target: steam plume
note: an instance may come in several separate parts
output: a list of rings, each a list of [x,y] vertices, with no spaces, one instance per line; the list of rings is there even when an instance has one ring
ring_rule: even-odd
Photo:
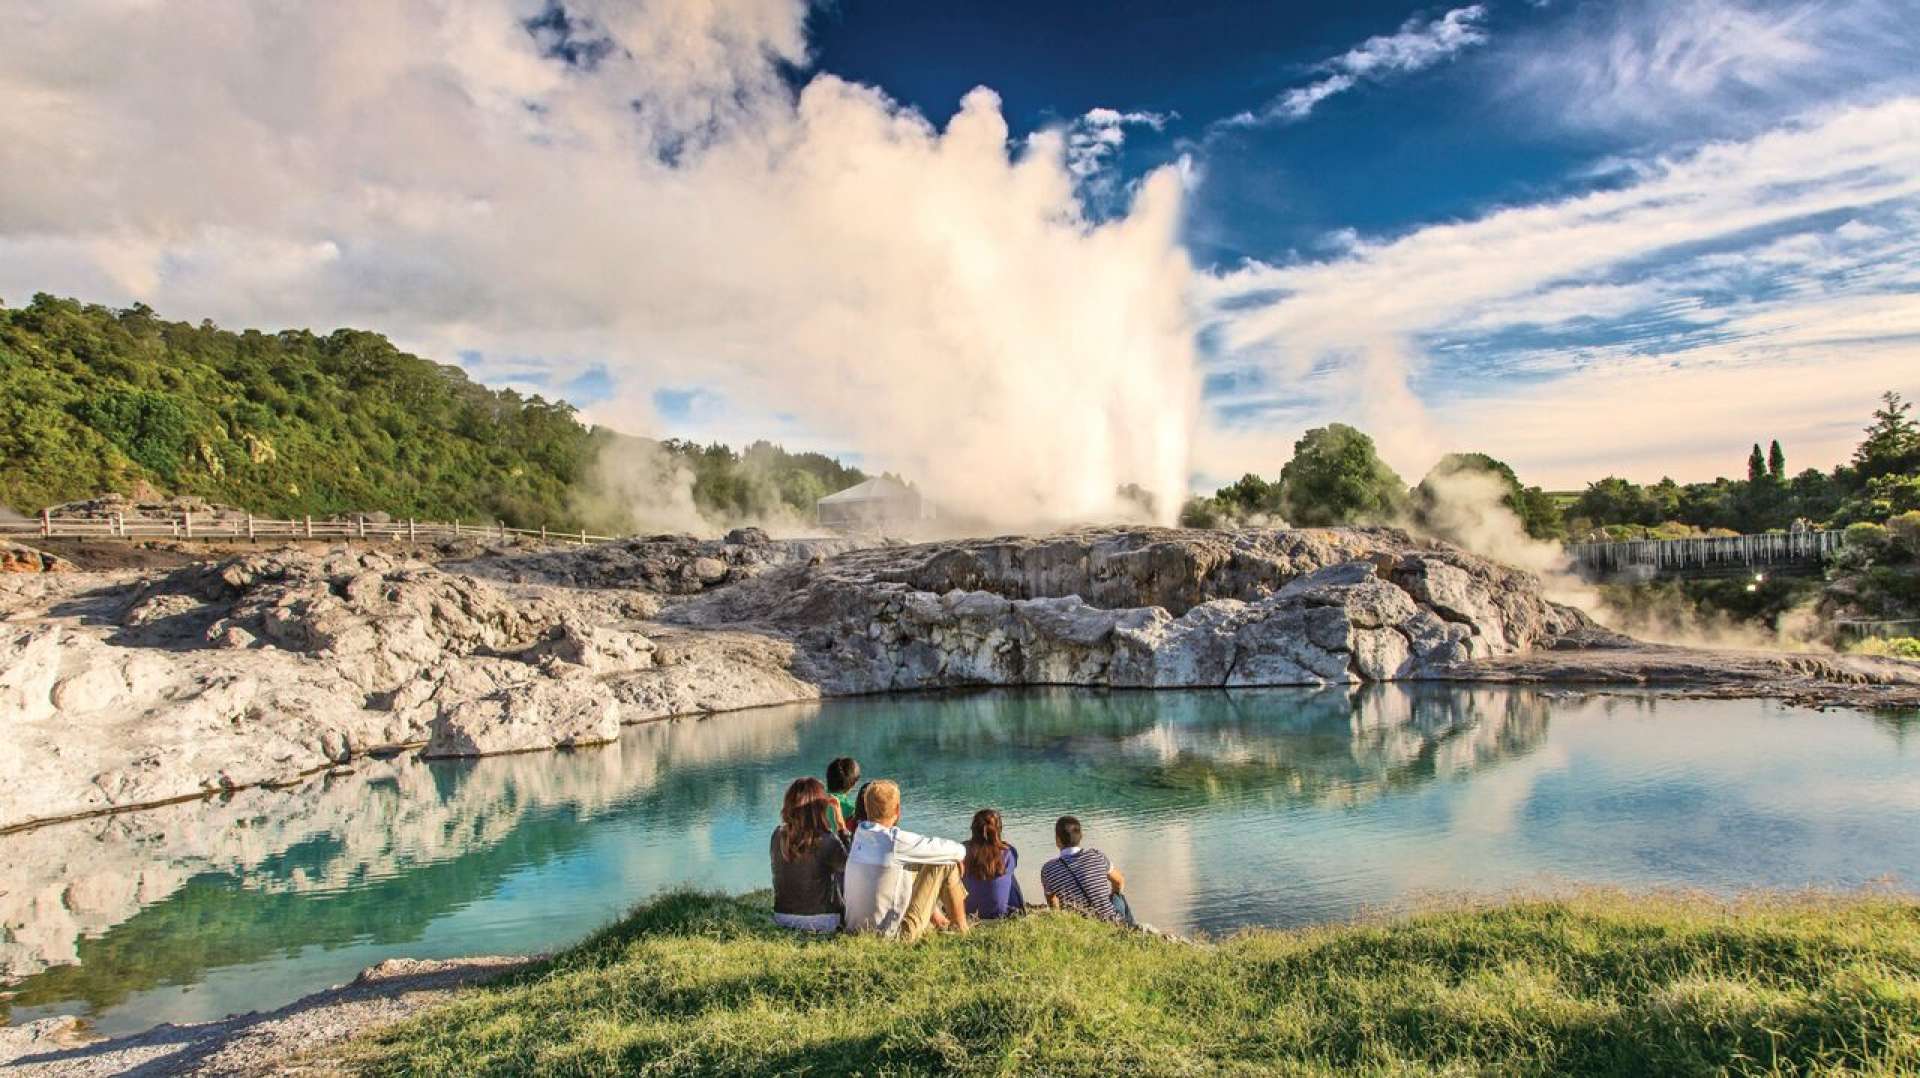
[[[1043,131],[1014,145],[994,93],[975,89],[941,125],[865,86],[818,74],[796,90],[785,73],[808,62],[801,0],[658,0],[640,6],[591,0],[261,5],[230,15],[108,0],[27,0],[0,45],[0,202],[0,294],[47,289],[241,324],[378,327],[429,356],[468,353],[482,378],[530,374],[551,388],[602,367],[618,390],[590,416],[631,433],[699,433],[661,430],[650,404],[656,389],[702,387],[788,442],[853,450],[863,468],[910,474],[932,500],[966,517],[1012,527],[1110,514],[1122,483],[1146,488],[1167,520],[1182,501],[1198,389],[1186,296],[1190,270],[1177,236],[1183,193],[1174,169],[1145,176],[1110,220],[1090,220],[1078,199],[1062,131]]]

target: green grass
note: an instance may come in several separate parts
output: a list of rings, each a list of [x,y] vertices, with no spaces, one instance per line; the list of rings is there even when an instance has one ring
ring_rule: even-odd
[[[866,938],[804,939],[769,926],[767,896],[666,895],[534,971],[472,991],[416,1020],[376,1032],[349,1048],[346,1065],[373,1074],[920,1074],[944,1072],[1026,1074],[1527,1074],[1920,1073],[1920,903],[1900,897],[1757,898],[1730,905],[1692,897],[1588,893],[1294,932],[1250,931],[1204,946],[1126,932],[1068,915],[1042,915],[904,946]]]

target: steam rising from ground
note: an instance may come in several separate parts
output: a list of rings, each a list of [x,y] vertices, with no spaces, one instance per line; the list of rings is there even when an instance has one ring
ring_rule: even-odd
[[[854,453],[863,469],[912,475],[929,498],[963,517],[1012,528],[1111,514],[1121,484],[1139,483],[1169,520],[1183,498],[1198,389],[1186,296],[1190,268],[1177,238],[1183,187],[1171,167],[1142,178],[1111,219],[1092,221],[1078,199],[1061,129],[1012,143],[995,94],[975,89],[941,126],[865,87],[820,74],[795,89],[783,72],[806,64],[803,0],[566,0],[258,5],[218,11],[106,0],[22,0],[0,48],[0,295],[48,289],[247,325],[360,325],[392,332],[401,344],[441,358],[469,351],[480,376],[564,392],[572,377],[603,369],[617,392],[590,417],[633,434],[664,434],[651,402],[659,388],[712,391],[764,434]],[[641,495],[645,470],[616,483]]]
[[[695,496],[696,476],[686,463],[649,439],[619,438],[604,445],[591,465],[589,474],[574,492],[574,507],[592,532],[617,535],[669,533],[711,537],[738,526],[757,526],[776,539],[817,536],[821,530],[809,515],[799,513],[782,501],[772,476],[759,474],[743,464],[736,477],[750,486],[751,506],[744,511],[716,511],[700,507]]]
[[[1599,588],[1576,575],[1571,558],[1561,542],[1539,540],[1528,535],[1519,517],[1503,502],[1508,490],[1502,479],[1483,471],[1464,470],[1430,475],[1424,482],[1433,499],[1421,522],[1409,526],[1493,560],[1540,575],[1549,598],[1584,611],[1604,625],[1642,640],[1696,647],[1802,649],[1811,647],[1816,626],[1810,609],[1802,607],[1787,612],[1772,629],[1734,619],[1721,611],[1700,611],[1677,590],[1657,586],[1615,590]]]

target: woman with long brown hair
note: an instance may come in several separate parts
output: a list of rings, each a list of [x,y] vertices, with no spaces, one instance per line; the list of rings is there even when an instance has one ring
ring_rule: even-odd
[[[770,846],[774,896],[774,921],[781,926],[811,931],[832,932],[840,929],[843,914],[840,879],[847,862],[847,848],[836,829],[831,797],[819,779],[808,777],[795,780],[787,789],[782,806],[782,823],[772,834]]]
[[[984,920],[998,919],[1022,912],[1024,901],[1015,874],[1018,861],[1017,849],[1002,839],[1003,823],[1001,815],[996,809],[986,808],[978,811],[972,819],[970,839],[965,843],[966,852],[962,865],[962,884],[966,892],[965,910],[969,917]]]

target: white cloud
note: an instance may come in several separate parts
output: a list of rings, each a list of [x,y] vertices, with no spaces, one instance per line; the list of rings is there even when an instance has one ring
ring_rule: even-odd
[[[1526,293],[1479,305],[1445,327],[1456,332],[1491,332],[1514,327],[1559,327],[1584,321],[1606,321],[1659,307],[1669,298],[1665,290],[1652,281],[1641,281],[1628,284],[1589,283],[1548,285]],[[1701,312],[1699,303],[1687,304],[1693,314]],[[1665,312],[1685,316],[1686,311]]]
[[[595,413],[645,426],[653,388],[709,386],[747,414],[793,414],[879,466],[913,474],[933,496],[988,520],[1011,523],[1103,512],[1120,482],[1138,482],[1178,503],[1197,402],[1178,168],[1151,173],[1099,224],[1082,212],[1065,134],[1045,131],[1014,152],[995,95],[976,89],[942,127],[868,88],[822,74],[794,93],[779,68],[806,60],[803,0],[569,0],[558,23],[544,0],[373,0],[199,7],[103,0],[22,0],[0,45],[0,294],[16,302],[38,289],[109,302],[144,300],[169,316],[255,326],[368,326],[438,359],[476,349],[483,370],[526,371],[538,356],[552,385],[600,364],[616,377],[618,398]],[[1145,118],[1101,114],[1088,124],[1113,130]]]
[[[1143,111],[1123,111],[1097,106],[1064,127],[1066,163],[1069,170],[1076,178],[1087,180],[1100,174],[1113,160],[1125,141],[1125,129],[1129,126],[1142,126],[1157,132],[1163,130],[1172,114]]]
[[[1545,107],[1556,121],[1615,130],[1626,128],[1698,128],[1701,123],[1756,116],[1763,122],[1830,98],[1854,98],[1916,85],[1913,56],[1920,43],[1909,0],[1789,0],[1623,0],[1583,5],[1563,21],[1510,40],[1517,98]]]
[[[1335,368],[1335,385],[1312,387],[1321,412],[1359,421],[1378,435],[1396,466],[1416,474],[1447,449],[1482,448],[1507,457],[1535,482],[1564,483],[1593,477],[1595,453],[1635,464],[1648,479],[1667,471],[1700,478],[1724,470],[1730,428],[1749,441],[1743,411],[1797,437],[1799,459],[1839,460],[1879,388],[1913,388],[1920,310],[1920,97],[1838,111],[1746,140],[1713,144],[1688,155],[1642,161],[1627,186],[1423,228],[1391,241],[1360,241],[1344,256],[1286,266],[1255,265],[1200,282],[1230,363],[1254,357],[1269,370],[1267,382],[1297,392],[1312,371]],[[1487,335],[1517,327],[1574,331],[1586,319],[1613,329],[1583,343],[1500,352]],[[1416,399],[1415,386],[1442,398],[1430,409]],[[1816,394],[1800,390],[1813,379],[1825,379]]]
[[[1450,58],[1469,47],[1483,43],[1488,39],[1484,27],[1486,8],[1481,3],[1451,10],[1437,18],[1425,20],[1418,17],[1408,19],[1396,33],[1371,37],[1355,47],[1318,65],[1324,77],[1287,91],[1256,112],[1242,112],[1226,122],[1241,126],[1259,123],[1293,121],[1305,118],[1324,100],[1351,89],[1364,80],[1377,80],[1392,75],[1418,72]]]

